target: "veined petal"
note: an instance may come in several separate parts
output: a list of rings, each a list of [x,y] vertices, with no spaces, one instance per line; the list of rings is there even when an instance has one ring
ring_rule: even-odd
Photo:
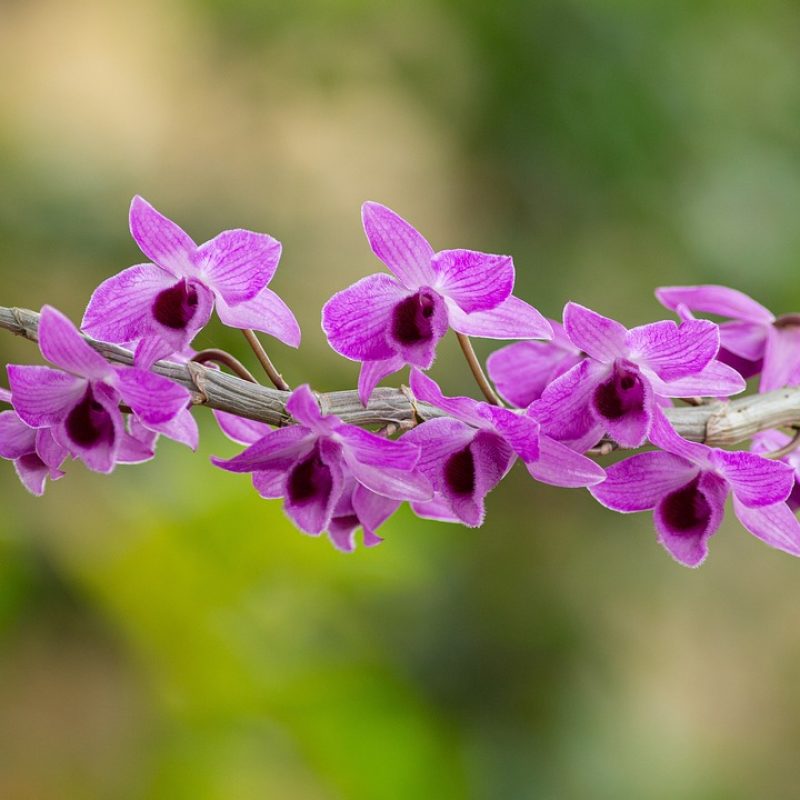
[[[212,412],[221,430],[228,438],[237,443],[245,445],[253,444],[272,430],[268,424],[244,418],[225,412],[214,410]]]
[[[192,259],[197,246],[191,238],[177,225],[159,212],[139,195],[133,197],[129,218],[131,234],[144,254],[152,261],[178,278],[192,275],[196,272]]]
[[[362,362],[358,380],[358,397],[363,406],[367,406],[372,393],[379,382],[385,377],[398,371],[404,367],[406,362],[400,355],[387,359]]]
[[[486,364],[489,376],[503,398],[519,407],[524,408],[541,396],[547,386],[582,360],[584,356],[567,339],[560,324],[549,320],[555,336],[551,342],[528,341],[516,342],[493,352],[488,356]]]
[[[121,366],[114,368],[116,379],[115,384],[123,400],[145,424],[154,424],[165,423],[174,418],[190,404],[191,396],[186,388],[162,376],[137,368]]]
[[[112,374],[112,369],[108,362],[86,342],[72,322],[58,310],[46,304],[41,311],[39,327],[39,345],[43,356],[54,365],[74,375],[92,380],[102,379]]]
[[[590,487],[589,491],[603,506],[619,512],[630,513],[654,509],[662,498],[691,482],[699,472],[699,467],[679,456],[661,451],[656,451],[637,454],[606,468],[606,477],[603,482]]]
[[[373,252],[401,282],[406,288],[414,290],[424,286],[432,286],[436,279],[436,273],[431,264],[433,249],[424,237],[408,222],[386,206],[373,202],[365,202],[362,206],[362,221],[365,233]]]
[[[539,459],[539,445],[540,425],[533,417],[514,412],[507,409],[483,403],[480,406],[480,416],[490,423],[492,427],[526,464]]]
[[[352,425],[341,424],[336,427],[335,432],[344,447],[344,454],[346,459],[350,456],[361,464],[372,466],[409,471],[415,467],[420,457],[419,447],[403,439],[397,440],[387,439]]]
[[[788,505],[784,502],[758,508],[748,507],[734,495],[733,504],[736,515],[744,527],[752,534],[770,546],[796,556],[800,556],[800,524]]]
[[[230,307],[222,297],[217,297],[216,308],[219,318],[225,325],[243,329],[251,329],[266,333],[291,347],[299,347],[301,339],[301,330],[294,314],[281,298],[269,288],[264,288],[257,296]]]
[[[476,433],[475,429],[458,420],[450,418],[436,418],[422,423],[403,435],[402,441],[411,442],[419,447],[420,457],[416,467],[434,482],[434,488],[439,489],[436,484],[443,460],[453,453],[467,446]]]
[[[762,507],[785,501],[789,495],[794,485],[794,471],[789,465],[781,461],[768,459],[751,452],[741,451],[728,451],[713,449],[710,455],[710,461],[717,471],[730,485],[734,495],[746,507]]]
[[[663,450],[682,457],[702,468],[711,469],[710,456],[713,449],[703,443],[691,442],[682,438],[674,429],[660,408],[656,407],[653,414],[653,418],[649,438],[652,443]]]
[[[61,371],[41,366],[8,365],[7,370],[12,392],[13,407],[25,423],[33,427],[48,427],[56,424],[64,418],[85,392],[88,382],[84,379]]]
[[[396,350],[389,342],[387,337],[392,324],[392,316],[395,306],[409,295],[393,277],[382,273],[365,277],[346,289],[334,295],[324,306],[322,312],[322,326],[332,348],[338,353],[353,360],[374,360],[387,359],[396,355]]]
[[[448,330],[448,312],[444,298],[432,289],[424,288],[404,298],[394,306],[391,316],[391,324],[386,338],[390,344],[407,363],[426,369],[430,367],[434,361],[438,342]]]
[[[81,327],[85,333],[99,340],[121,343],[134,342],[149,334],[152,323],[152,309],[157,295],[175,285],[175,278],[168,272],[153,264],[141,264],[127,269],[101,283],[93,292],[83,318]]]
[[[766,392],[800,384],[800,325],[792,324],[770,327],[768,334],[761,379],[759,386],[759,392]]]
[[[607,363],[626,357],[628,330],[618,322],[603,316],[577,303],[568,302],[564,310],[564,327],[573,345],[600,362]]]
[[[462,334],[491,339],[551,339],[552,329],[547,321],[538,310],[511,294],[507,299],[491,310],[466,313],[453,301],[446,297],[450,327]]]
[[[319,441],[310,453],[292,467],[287,476],[284,509],[301,530],[312,535],[317,535],[328,528],[335,507],[345,487],[345,477],[339,448],[333,443],[324,439]]]
[[[708,553],[708,540],[717,530],[723,519],[726,488],[724,481],[709,473],[702,472],[687,484],[668,494],[660,501],[655,510],[654,519],[659,541],[675,560],[687,567],[698,567]]]
[[[539,459],[526,463],[526,468],[533,478],[544,483],[567,488],[574,488],[591,486],[604,480],[606,473],[596,462],[547,435],[540,433],[539,446]]]
[[[374,532],[400,507],[401,501],[378,494],[357,483],[352,495],[352,505],[365,534],[364,545],[378,544],[368,534],[374,536]]]
[[[25,424],[15,411],[9,411],[0,412],[0,457],[13,460],[35,451],[36,429]]]
[[[730,352],[746,360],[755,361],[762,359],[764,355],[768,333],[772,325],[768,324],[737,320],[724,322],[719,326],[720,332],[720,345]]]
[[[236,456],[228,460],[212,457],[212,463],[221,468],[233,472],[251,472],[269,470],[287,470],[312,450],[317,440],[317,436],[313,432],[301,425],[294,425],[289,427],[272,430],[258,441]]]
[[[698,373],[714,359],[719,349],[720,336],[718,328],[714,323],[704,320],[688,320],[679,325],[669,319],[631,329],[627,335],[628,358],[651,369],[664,381],[670,381]]]
[[[759,323],[771,323],[775,319],[770,311],[742,292],[720,285],[696,285],[694,286],[678,286],[657,288],[655,293],[658,300],[668,309],[675,310],[680,304],[684,304],[693,311],[712,314]]]
[[[460,518],[456,515],[448,501],[442,495],[436,495],[433,500],[422,502],[416,502],[411,504],[412,509],[416,515],[422,518],[444,522],[457,523],[461,523]]]
[[[35,449],[38,456],[51,470],[51,476],[54,480],[58,471],[69,454],[66,448],[57,442],[53,436],[51,428],[40,428],[36,430],[36,436]]]
[[[417,470],[407,470],[385,467],[372,466],[359,461],[345,450],[345,460],[353,475],[359,484],[380,495],[398,500],[421,501],[429,500],[434,494],[430,480]]]
[[[291,394],[286,403],[286,409],[297,422],[321,435],[329,435],[341,422],[335,417],[324,417],[321,412],[319,404],[308,384],[303,384],[295,389]]]
[[[158,423],[147,423],[147,427],[151,430],[172,440],[185,445],[196,452],[199,441],[199,431],[197,423],[189,409],[185,407],[172,418],[166,421]]]
[[[664,383],[655,373],[649,373],[648,377],[655,393],[663,397],[729,397],[743,391],[746,387],[746,383],[742,376],[733,368],[719,361],[711,361],[700,373]]]
[[[123,431],[117,450],[115,462],[118,464],[137,464],[144,463],[152,459],[155,454],[155,443],[157,436],[151,441],[147,441],[134,437],[127,432]]]
[[[262,498],[269,499],[275,499],[283,497],[285,493],[285,489],[287,473],[281,470],[269,470],[267,471],[255,471],[252,475],[252,483],[257,492]]]
[[[432,265],[437,277],[434,289],[452,300],[466,313],[491,310],[507,299],[513,290],[515,275],[513,261],[510,256],[496,255],[469,250],[442,250],[434,255]]]
[[[410,373],[410,386],[416,399],[422,402],[428,403],[446,412],[451,416],[478,427],[486,427],[487,421],[480,413],[482,404],[470,397],[445,397],[437,383],[417,369],[412,369]]]
[[[271,236],[242,229],[224,231],[198,248],[195,258],[201,274],[210,287],[231,306],[253,298],[267,286],[276,271],[282,250],[281,244]]]

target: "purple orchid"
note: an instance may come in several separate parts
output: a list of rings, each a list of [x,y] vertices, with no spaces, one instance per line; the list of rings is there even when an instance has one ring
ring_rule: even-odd
[[[263,331],[295,348],[300,344],[300,329],[292,312],[268,286],[277,268],[281,253],[281,244],[270,236],[241,229],[224,231],[200,247],[178,226],[157,211],[141,197],[135,196],[130,208],[130,227],[133,237],[143,252],[152,262],[131,267],[103,282],[92,295],[82,323],[83,331],[96,338],[113,342],[136,342],[136,364],[146,369],[157,360],[183,350],[207,322],[214,306],[221,321],[228,326]]]
[[[782,449],[788,446],[792,440],[790,436],[777,430],[767,430],[753,436],[751,443],[751,451],[764,456]],[[780,460],[790,466],[794,471],[795,481],[791,492],[786,502],[792,511],[796,512],[800,507],[800,451],[793,449],[785,455],[781,456]]]
[[[545,431],[581,451],[591,447],[606,433],[613,437],[621,447],[640,447],[647,438],[655,408],[666,398],[699,396],[726,397],[742,391],[746,383],[735,370],[715,360],[719,345],[719,333],[716,325],[706,320],[689,320],[679,325],[669,320],[627,329],[619,323],[575,303],[568,303],[564,312],[564,326],[571,342],[589,356],[548,386],[534,406],[534,415],[541,421]]]
[[[316,399],[306,384],[293,391],[285,406],[297,424],[269,431],[256,440],[244,451],[230,460],[212,458],[214,464],[229,471],[253,473],[254,486],[263,498],[284,497],[284,510],[302,531],[315,536],[327,530],[334,545],[347,551],[353,548],[353,532],[359,524],[365,531],[365,545],[377,544],[376,528],[392,514],[403,500],[422,501],[431,499],[432,490],[428,480],[415,469],[421,453],[409,442],[389,440],[343,422],[335,415],[322,415]],[[246,442],[259,434],[259,430],[217,415],[217,419],[226,433],[236,440]]]
[[[583,486],[603,480],[604,471],[589,459],[546,436],[540,435],[539,423],[531,417],[466,397],[445,397],[436,383],[415,368],[411,373],[411,387],[417,400],[428,403],[446,412],[448,416],[429,420],[405,434],[402,439],[418,445],[421,453],[418,467],[432,482],[435,492],[433,500],[412,503],[412,508],[419,516],[453,522],[459,521],[471,527],[481,526],[485,513],[485,497],[507,473],[518,456],[532,476],[541,481],[562,486]]]
[[[49,429],[55,442],[76,458],[80,458],[92,470],[105,473],[111,472],[117,462],[133,463],[145,459],[141,437],[133,436],[126,431],[119,407],[120,402],[127,404],[143,426],[155,432],[173,433],[176,424],[186,426],[185,413],[190,400],[189,391],[165,378],[137,368],[111,365],[85,341],[73,324],[60,312],[49,306],[43,306],[39,326],[39,344],[42,356],[59,369],[40,366],[7,365],[14,409],[24,423],[35,429]]]
[[[503,398],[517,407],[524,408],[539,398],[547,386],[586,357],[570,340],[561,324],[554,320],[548,320],[553,332],[552,341],[530,341],[516,342],[491,353],[486,362],[487,370],[499,393]]]
[[[373,252],[388,268],[393,275],[376,274],[366,277],[332,297],[323,308],[322,325],[332,349],[349,359],[363,362],[358,386],[361,402],[366,405],[374,387],[385,377],[408,364],[427,370],[434,361],[437,344],[449,327],[460,333],[486,338],[503,339],[551,338],[552,331],[538,310],[512,295],[515,273],[511,257],[460,249],[436,252],[422,235],[404,219],[383,205],[368,201],[362,207],[363,227]]]
[[[46,479],[57,480],[65,474],[60,468],[67,456],[67,451],[55,442],[49,429],[36,429],[26,425],[14,410],[0,411],[0,458],[12,460],[19,479],[28,491],[37,496],[41,496],[44,492]],[[11,393],[0,387],[0,402],[11,403]]]
[[[742,292],[720,285],[662,287],[656,290],[656,296],[661,304],[685,318],[693,312],[707,313],[730,318],[719,325],[721,346],[718,358],[739,370],[746,379],[761,372],[759,391],[764,392],[800,384],[800,315],[788,314],[777,318],[766,308]]]
[[[607,478],[603,483],[590,488],[590,492],[603,506],[625,513],[652,510],[659,541],[678,562],[690,567],[699,566],[707,555],[709,538],[716,532],[722,522],[726,497],[731,492],[736,516],[748,531],[769,545],[800,557],[800,524],[786,503],[794,482],[794,472],[788,465],[747,452],[731,452],[684,440],[677,434],[660,409],[655,413],[650,438],[662,451],[640,453],[607,468]]]

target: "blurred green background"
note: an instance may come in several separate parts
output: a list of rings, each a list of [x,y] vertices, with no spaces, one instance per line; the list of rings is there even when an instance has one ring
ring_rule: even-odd
[[[698,573],[679,567],[657,546],[649,515],[614,516],[585,493],[534,485],[519,467],[490,497],[488,522],[478,531],[417,520],[404,510],[384,527],[385,544],[347,557],[290,527],[277,503],[258,500],[247,479],[212,469],[208,456],[235,452],[201,408],[202,442],[198,456],[165,440],[154,463],[101,477],[76,466],[39,501],[26,495],[6,462],[0,474],[0,795],[3,800],[180,800],[466,798],[730,800],[797,797],[797,752],[800,745],[800,563],[763,546],[731,521],[714,537],[710,560]],[[78,321],[96,283],[142,258],[126,231],[129,198],[139,192],[202,241],[231,226],[270,232],[285,244],[273,287],[294,307],[305,333],[299,354],[274,343],[270,349],[290,383],[309,381],[319,390],[353,387],[357,368],[326,349],[318,311],[329,294],[379,268],[360,231],[359,206],[367,198],[387,203],[419,226],[436,248],[463,247],[514,254],[520,294],[552,317],[572,298],[635,325],[662,316],[651,291],[658,284],[723,281],[751,293],[778,313],[800,309],[800,46],[800,7],[794,2],[577,0],[570,2],[234,0],[0,0],[0,303],[35,308],[52,302]],[[433,375],[452,393],[473,391],[453,341],[444,341]],[[247,355],[239,336],[212,326],[198,340]],[[36,360],[34,346],[3,335],[1,361]]]

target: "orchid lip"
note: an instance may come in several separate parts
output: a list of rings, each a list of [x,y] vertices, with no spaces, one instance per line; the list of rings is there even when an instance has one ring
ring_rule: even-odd
[[[199,302],[197,288],[184,279],[179,281],[171,287],[160,292],[155,298],[152,308],[153,315],[157,322],[168,328],[175,330],[182,330],[186,328],[194,316]]]
[[[287,497],[293,504],[302,505],[314,502],[326,502],[332,490],[333,481],[329,467],[324,463],[320,457],[318,448],[315,448],[309,456],[300,462],[290,471],[287,481]]]
[[[665,524],[674,535],[696,536],[703,533],[707,527],[712,514],[711,506],[703,493],[699,488],[699,474],[689,483],[667,495],[661,503],[661,513]]]
[[[444,465],[444,479],[451,492],[459,496],[468,497],[474,493],[476,479],[474,458],[469,445],[449,456]]]
[[[112,444],[114,437],[114,428],[110,413],[95,399],[90,386],[81,401],[72,408],[65,421],[66,432],[70,439],[77,445],[84,448],[91,448],[103,443]]]
[[[391,332],[394,339],[403,346],[410,346],[429,341],[434,337],[433,320],[436,309],[437,295],[430,289],[422,289],[415,293],[405,298],[396,305],[393,311],[392,318]]]
[[[641,411],[644,406],[644,390],[637,365],[625,360],[617,359],[614,363],[613,371],[607,380],[597,386],[594,395],[595,406],[600,415],[608,419],[614,420],[619,419],[631,412]]]

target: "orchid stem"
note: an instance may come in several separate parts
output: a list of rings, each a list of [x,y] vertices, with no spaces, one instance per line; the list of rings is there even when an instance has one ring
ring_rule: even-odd
[[[226,366],[235,374],[239,377],[245,380],[253,383],[257,383],[256,379],[244,365],[232,355],[223,350],[215,348],[208,348],[197,353],[192,357],[191,361],[202,364],[211,362]]]
[[[463,352],[470,369],[477,383],[488,403],[498,406],[503,407],[504,404],[491,385],[476,355],[468,336],[464,334],[456,332],[456,336]]]
[[[270,380],[276,388],[285,391],[291,391],[289,386],[272,363],[267,354],[263,346],[257,337],[254,331],[249,329],[243,329],[243,334]]]

